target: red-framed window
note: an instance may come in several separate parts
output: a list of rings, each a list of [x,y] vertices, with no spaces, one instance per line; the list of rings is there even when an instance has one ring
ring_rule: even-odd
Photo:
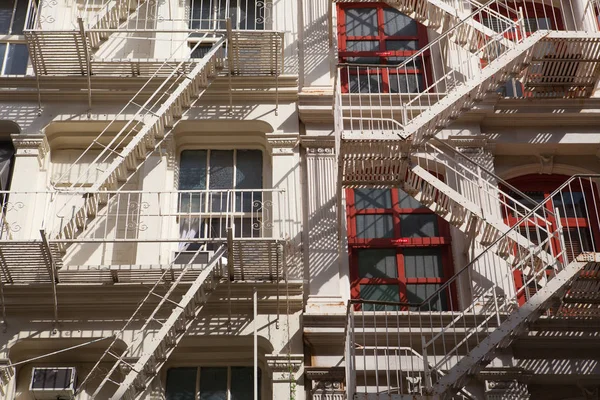
[[[401,302],[420,303],[438,290],[453,274],[450,231],[448,223],[400,189],[347,189],[347,198],[348,239],[351,276],[351,296],[356,299]],[[435,298],[430,305],[420,308],[441,311],[455,308],[454,290],[449,289],[441,296]],[[363,310],[377,310],[396,309],[392,306],[376,306],[365,304]]]
[[[596,186],[588,182],[576,183],[565,188],[560,195],[556,195],[550,199],[550,194],[570,178],[562,175],[545,175],[531,174],[512,179],[507,182],[523,192],[532,199],[533,203],[527,200],[505,188],[503,189],[522,204],[531,208],[544,201],[544,210],[540,209],[537,214],[548,221],[552,226],[549,231],[553,232],[559,224],[555,214],[557,208],[560,214],[560,224],[563,228],[563,235],[568,261],[572,260],[583,251],[590,251],[600,244],[600,231],[597,223],[599,210],[591,204],[590,199],[599,198]],[[539,229],[535,229],[531,220],[520,224],[519,231],[531,241],[536,244],[547,239],[547,235]],[[514,226],[519,222],[519,218],[505,208],[503,215],[505,222],[510,226]],[[521,271],[515,271],[514,277],[517,290],[522,288],[526,280]],[[553,250],[554,254],[559,254],[560,244],[557,238],[552,238],[549,243]],[[527,298],[527,291],[520,291],[518,297],[519,304],[523,305]],[[530,286],[535,284],[529,282]]]
[[[344,63],[371,64],[400,64],[428,43],[427,30],[425,26],[383,3],[338,3],[338,22],[339,62]],[[342,75],[342,85],[345,92],[352,93],[390,93],[409,92],[413,93],[423,91],[427,85],[426,79],[428,72],[429,57],[426,53],[424,61],[413,63],[410,67],[401,69],[379,68],[348,68]]]

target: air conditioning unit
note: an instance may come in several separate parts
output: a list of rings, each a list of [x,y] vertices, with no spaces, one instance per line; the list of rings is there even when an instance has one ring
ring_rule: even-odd
[[[68,400],[73,398],[75,393],[76,379],[76,367],[49,367],[39,368],[37,367],[32,369],[32,376],[30,386],[30,391],[36,400]]]

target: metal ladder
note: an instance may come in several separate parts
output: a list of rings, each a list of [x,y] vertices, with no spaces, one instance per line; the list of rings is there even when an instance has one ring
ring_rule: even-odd
[[[165,294],[160,293],[166,278],[172,274],[173,262],[164,272],[138,306],[132,315],[117,334],[79,387],[79,396],[84,396],[82,392],[89,380],[101,372],[101,363],[115,361],[91,396],[98,399],[101,392],[110,383],[118,388],[111,399],[134,399],[141,395],[167,361],[199,313],[206,304],[208,297],[214,290],[224,273],[222,260],[228,251],[226,245],[222,244],[214,253],[207,264],[196,277],[182,297],[178,299],[176,291],[193,270],[194,262],[202,250],[198,249],[179,275],[170,285]],[[125,336],[133,330],[146,334],[156,325],[160,326],[152,340],[144,344],[143,335],[138,335],[137,340],[132,340],[122,353],[118,352],[119,344],[128,340]],[[149,316],[144,316],[145,310],[155,298],[161,299]],[[143,348],[135,363],[130,362],[136,348]],[[130,369],[122,381],[118,378],[123,369]],[[166,320],[159,317],[164,312],[170,313]],[[144,321],[140,328],[135,328],[135,322]]]

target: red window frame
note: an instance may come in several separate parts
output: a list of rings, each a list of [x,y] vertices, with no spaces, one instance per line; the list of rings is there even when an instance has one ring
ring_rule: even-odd
[[[388,188],[391,193],[392,208],[376,209],[357,209],[354,189],[346,189],[346,209],[348,232],[348,251],[350,263],[351,295],[353,299],[360,299],[360,286],[365,284],[372,285],[398,285],[400,302],[408,302],[406,285],[413,284],[438,284],[443,285],[455,274],[452,260],[450,228],[448,222],[425,207],[413,208],[400,208],[398,188]],[[443,277],[406,277],[404,263],[403,250],[407,248],[433,248],[435,247],[442,248],[441,257]],[[398,278],[359,278],[358,251],[365,249],[388,249],[396,251],[396,264]],[[357,237],[356,216],[369,214],[391,214],[393,219],[394,238],[374,238],[366,239]],[[413,238],[401,237],[401,215],[410,215],[414,214],[427,214],[436,216],[439,236],[435,237]],[[456,292],[452,287],[447,292],[447,302],[448,310],[457,309],[457,301]],[[408,310],[404,306],[401,311]],[[361,309],[358,304],[356,309]]]
[[[544,199],[544,208],[547,212],[541,215],[545,219],[552,224],[552,230],[556,229],[557,225],[553,203],[549,195],[570,178],[568,176],[553,174],[555,175],[545,175],[531,174],[512,179],[507,182],[518,189],[529,192],[539,192],[543,193]],[[587,220],[598,221],[599,209],[590,208],[588,203],[588,218],[560,217],[560,223],[563,228],[576,228],[591,229],[593,237],[590,239],[597,248],[600,244],[600,229],[597,224],[589,224]],[[517,297],[520,306],[526,302],[526,293],[522,290],[525,280],[521,271],[514,271],[514,276],[516,289],[520,291]],[[503,214],[504,222],[508,225],[512,227],[516,225],[520,218],[513,216],[508,210],[504,209]],[[582,189],[585,196],[589,199],[592,195],[592,191],[595,191],[594,196],[598,198],[599,193],[595,184],[592,186],[587,186]],[[555,254],[558,254],[560,250],[560,244],[557,238],[553,238],[549,241]],[[528,221],[522,222],[520,226],[526,228],[534,225]],[[504,187],[503,191],[510,192],[508,188]],[[568,187],[564,191],[566,192],[570,191]],[[577,189],[576,185],[570,189]],[[541,223],[539,224],[545,227],[545,224]]]
[[[427,28],[416,20],[417,36],[389,36],[385,34],[384,23],[384,8],[394,9],[385,3],[344,3],[338,5],[338,55],[340,63],[345,63],[349,57],[376,57],[380,59],[379,64],[388,64],[388,57],[408,57],[416,53],[428,44]],[[346,36],[346,9],[368,8],[377,10],[377,36]],[[402,74],[413,75],[421,75],[426,88],[427,82],[431,82],[430,69],[430,53],[425,51],[423,65],[419,68],[411,68],[399,69],[391,75],[389,70],[374,67],[361,69],[361,73],[372,75],[381,75],[382,87],[380,93],[390,93],[390,76]],[[379,51],[347,51],[347,40],[358,41],[379,41]],[[413,51],[399,50],[387,50],[386,44],[387,40],[410,41],[417,41],[418,49]],[[349,84],[347,74],[342,74],[341,86],[344,93],[349,93]],[[358,75],[357,69],[350,69],[346,72],[352,75]]]

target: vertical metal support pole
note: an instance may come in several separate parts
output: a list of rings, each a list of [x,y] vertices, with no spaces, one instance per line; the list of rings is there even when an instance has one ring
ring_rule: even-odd
[[[424,336],[421,336],[422,346],[423,365],[424,375],[424,383],[426,390],[427,394],[431,393],[432,386],[431,373],[429,366],[428,357],[426,347],[426,341]]]
[[[84,52],[85,57],[86,61],[87,77],[88,89],[88,118],[90,117],[92,106],[91,80],[91,70],[90,57],[87,38],[84,28],[84,26],[82,18],[78,18],[78,22],[81,36],[82,36]]]
[[[4,285],[2,281],[2,278],[0,276],[0,299],[1,303],[2,319],[3,333],[7,333],[7,327],[6,310],[4,292]],[[3,260],[4,258],[0,250],[0,256]]]
[[[258,343],[257,339],[258,335],[257,332],[258,328],[257,317],[257,290],[255,286],[253,289],[253,327],[254,331],[253,344],[253,359],[254,377],[253,381],[254,385],[254,395],[253,399],[258,400],[258,364]]]
[[[228,79],[228,83],[229,105],[229,112],[231,115],[233,111],[232,86],[232,70],[233,66],[232,61],[232,25],[231,20],[229,17],[226,21],[227,39],[227,47]]]

